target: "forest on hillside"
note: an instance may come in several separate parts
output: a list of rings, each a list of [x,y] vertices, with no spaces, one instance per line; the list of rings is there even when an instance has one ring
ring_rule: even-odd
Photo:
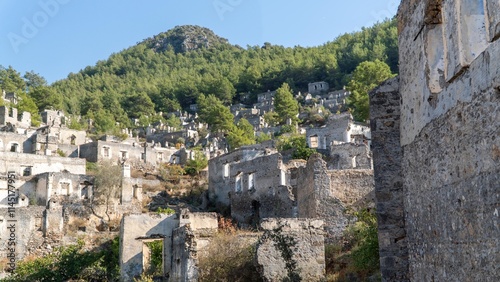
[[[398,73],[397,27],[394,19],[381,22],[357,32],[342,35],[320,46],[307,48],[298,46],[291,48],[265,43],[261,46],[248,46],[244,48],[230,44],[227,40],[219,37],[208,29],[195,26],[181,26],[147,39],[134,46],[112,55],[106,60],[98,61],[95,66],[89,66],[77,73],[70,73],[67,78],[48,85],[42,77],[34,72],[28,72],[23,76],[10,67],[0,67],[0,86],[7,91],[14,91],[25,98],[23,109],[31,112],[37,120],[38,111],[46,108],[61,109],[71,116],[82,116],[82,124],[72,124],[76,128],[81,127],[85,118],[92,118],[98,126],[98,131],[102,133],[132,126],[131,119],[136,118],[148,121],[157,112],[166,113],[188,108],[190,104],[196,103],[201,95],[213,95],[227,106],[238,100],[239,94],[250,93],[254,100],[258,93],[277,89],[286,82],[293,92],[306,91],[308,82],[327,81],[332,89],[340,89],[349,83],[356,68],[363,62],[377,60],[388,64],[392,73]]]

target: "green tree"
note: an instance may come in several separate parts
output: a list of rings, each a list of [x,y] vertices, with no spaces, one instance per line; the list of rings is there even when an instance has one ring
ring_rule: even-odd
[[[213,95],[208,95],[206,98],[202,93],[198,98],[197,105],[198,103],[198,114],[200,121],[207,123],[211,132],[219,132],[217,131],[228,132],[234,127],[233,121],[234,117],[230,111],[230,109],[224,105],[220,100]]]
[[[37,73],[36,74],[33,70],[29,72],[26,72],[23,77],[26,83],[26,86],[29,88],[33,88],[43,86],[47,86],[47,82],[46,79]]]
[[[114,199],[118,199],[122,182],[122,170],[121,166],[115,165],[110,161],[108,161],[100,164],[96,173],[94,182],[95,186],[94,193],[91,200],[91,207],[94,214],[103,220],[103,217],[98,215],[93,208],[94,204],[104,204],[106,208],[105,210],[105,214],[107,217],[108,222],[110,221],[109,208]]]
[[[316,150],[308,147],[307,144],[305,135],[293,135],[291,136],[284,136],[280,137],[278,144],[278,150],[281,151],[293,150],[292,157],[296,159],[303,159],[307,160],[312,154],[316,152]]]
[[[297,116],[299,112],[299,108],[298,103],[294,98],[290,88],[287,83],[283,83],[281,87],[276,90],[275,99],[275,110],[278,115],[281,124],[283,124],[289,119],[291,119],[293,123],[296,123],[298,120]]]
[[[245,118],[241,118],[237,125],[232,128],[227,137],[227,141],[231,149],[235,149],[245,145],[255,144],[255,139],[253,126]]]
[[[127,109],[130,118],[138,118],[143,115],[150,116],[154,115],[154,105],[152,101],[148,95],[144,92],[140,92],[129,96],[126,98],[122,106]]]
[[[391,71],[390,67],[385,63],[376,59],[374,62],[366,61],[358,65],[352,75],[352,77],[346,89],[352,92],[348,99],[349,106],[353,108],[353,117],[358,121],[366,121],[369,117],[369,100],[368,93],[384,81],[395,76]]]
[[[187,173],[194,176],[195,175],[199,174],[199,172],[208,166],[208,160],[203,151],[199,150],[193,150],[194,152],[194,158],[187,161],[187,163],[185,169],[186,173]]]
[[[7,92],[14,92],[25,91],[26,85],[25,81],[24,81],[19,72],[18,72],[11,66],[7,67],[9,68],[4,68],[4,67],[0,65],[0,84],[1,88]]]
[[[166,124],[171,127],[172,127],[176,130],[180,129],[182,125],[182,121],[178,117],[173,114],[170,114],[168,118],[166,120]]]
[[[18,113],[25,112],[29,112],[31,115],[31,125],[37,127],[40,125],[41,121],[41,117],[39,113],[38,108],[33,100],[29,97],[23,92],[19,92],[18,97],[19,97],[19,101],[17,105]]]
[[[53,88],[46,86],[40,86],[29,89],[28,96],[32,98],[39,110],[40,111],[47,109],[59,110],[62,109],[62,105],[63,97],[57,92]]]

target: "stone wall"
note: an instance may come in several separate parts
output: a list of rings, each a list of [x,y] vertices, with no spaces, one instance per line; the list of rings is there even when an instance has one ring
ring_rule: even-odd
[[[28,153],[32,153],[32,147],[33,149],[31,134],[20,134],[9,132],[0,132],[0,151],[9,152]]]
[[[408,253],[404,214],[404,195],[401,170],[402,150],[400,144],[400,108],[399,77],[387,81],[370,93],[370,110],[375,183],[376,207],[377,216],[381,273],[384,281],[408,281]]]
[[[293,281],[300,277],[301,281],[324,281],[325,269],[324,237],[323,224],[322,220],[310,219],[264,219],[261,224],[264,234],[261,238],[257,246],[256,261],[264,281],[284,281],[288,276]],[[296,262],[296,268],[293,275],[287,271],[286,264]],[[284,259],[289,255],[291,259]]]
[[[47,156],[43,155],[27,154],[8,152],[0,152],[0,173],[6,173],[9,171],[14,171],[19,175],[26,175],[27,168],[29,168],[29,175],[34,175],[49,172],[57,172],[68,171],[74,174],[86,174],[86,161],[83,159],[67,158],[55,156]]]
[[[231,217],[236,220],[240,226],[257,226],[261,218],[273,218],[277,217],[286,218],[296,217],[296,205],[291,186],[277,186],[275,187],[270,187],[262,191],[248,190],[241,192],[230,192],[231,204]]]
[[[348,169],[372,169],[372,159],[370,149],[366,144],[346,143],[331,146],[330,155],[330,160],[328,163],[328,168],[331,169],[341,170]]]
[[[387,196],[387,192],[377,196],[386,203],[380,208],[397,223],[403,210],[409,258],[408,279],[412,281],[500,281],[498,261],[499,238],[498,211],[498,188],[500,184],[500,114],[500,79],[499,70],[500,54],[498,4],[494,1],[474,1],[470,0],[448,1],[425,1],[403,0],[398,13],[399,21],[399,89],[401,95],[400,140],[403,154],[399,165],[397,160],[398,150],[383,152],[386,159],[394,158],[395,163],[382,166],[383,173],[394,173],[394,178],[380,179],[385,187],[394,187],[395,197]],[[381,263],[388,269],[394,267],[395,260],[389,257],[400,257],[403,253],[395,249],[395,244],[383,240],[395,235],[380,232],[379,237],[387,259]],[[398,195],[401,190],[397,180],[398,166],[401,166],[404,207]],[[405,240],[402,231],[400,239]],[[389,136],[394,134],[388,129]]]
[[[330,178],[330,190],[331,196],[338,199],[347,206],[353,205],[361,201],[366,203],[368,207],[370,203],[374,203],[373,193],[374,185],[373,170],[369,169],[354,169],[350,170],[336,170],[328,171]]]
[[[364,207],[372,201],[373,181],[373,174],[372,170],[328,170],[326,162],[322,160],[321,155],[315,154],[310,157],[305,168],[299,168],[297,180],[297,201],[298,217],[303,218],[317,218],[323,220],[325,224],[326,236],[327,242],[332,242],[341,238],[346,227],[355,218],[347,213],[347,207],[353,207],[362,206]],[[363,201],[363,205],[358,204],[359,201]]]
[[[180,227],[173,231],[172,258],[172,268],[171,281],[197,281],[198,275],[198,253],[207,247],[218,229],[218,221],[216,213],[191,213],[186,210],[182,210],[180,217]]]
[[[157,234],[165,236],[164,243],[164,249],[171,250],[172,234],[173,230],[179,226],[177,215],[134,214],[135,215],[128,215],[123,217],[120,230],[120,273],[122,281],[130,281],[135,277],[140,275],[143,270],[143,248],[144,242],[138,238],[151,236]],[[170,260],[171,254],[164,254],[164,274],[170,273]]]
[[[265,156],[276,153],[276,150],[267,148],[260,145],[255,145],[253,146],[245,146],[230,153],[209,160],[208,171],[209,169],[209,185],[208,190],[210,200],[215,203],[229,206],[230,202],[229,193],[235,190],[235,185],[237,174],[242,173],[237,169],[242,169],[247,173],[253,172],[266,174],[260,167],[250,167],[250,168],[240,164]],[[265,164],[261,161],[258,165],[272,166],[276,166],[277,169],[278,164]],[[242,189],[244,189],[246,185],[242,184]],[[265,188],[274,186],[272,185],[268,185]],[[242,181],[248,181],[244,177]]]

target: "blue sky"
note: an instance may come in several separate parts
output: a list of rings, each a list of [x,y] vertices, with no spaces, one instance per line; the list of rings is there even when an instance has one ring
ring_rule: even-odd
[[[170,29],[177,25],[192,24],[210,28],[218,35],[228,39],[230,43],[245,47],[249,45],[261,45],[265,42],[291,47],[296,45],[305,46],[317,46],[332,40],[343,33],[357,31],[376,22],[395,15],[400,0],[351,0],[347,1],[329,0],[159,0],[132,1],[128,0],[34,0],[30,1],[8,0],[0,0],[0,64],[6,67],[10,65],[23,74],[27,71],[33,70],[43,76],[51,83],[98,61],[106,59],[109,55],[134,45],[144,39]]]

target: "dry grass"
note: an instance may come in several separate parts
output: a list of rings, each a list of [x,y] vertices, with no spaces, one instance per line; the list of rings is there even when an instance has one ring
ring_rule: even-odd
[[[233,282],[254,281],[262,281],[254,263],[255,249],[255,244],[248,240],[242,240],[235,228],[229,222],[223,222],[226,228],[215,236],[208,247],[199,253],[199,269],[200,273],[199,278],[199,282],[210,281],[229,281]]]

